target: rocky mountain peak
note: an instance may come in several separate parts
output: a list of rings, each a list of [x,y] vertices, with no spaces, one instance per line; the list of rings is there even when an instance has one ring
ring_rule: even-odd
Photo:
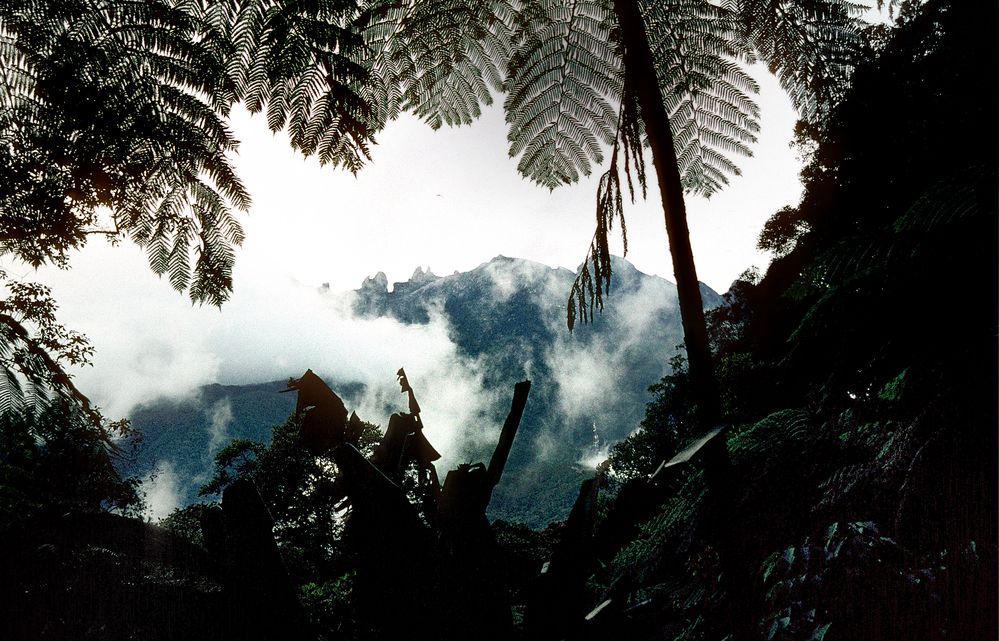
[[[409,280],[410,283],[415,284],[423,284],[431,282],[438,278],[429,267],[425,271],[418,265]]]
[[[360,291],[372,293],[387,293],[388,286],[388,282],[386,274],[380,270],[376,275],[367,278],[361,283]]]

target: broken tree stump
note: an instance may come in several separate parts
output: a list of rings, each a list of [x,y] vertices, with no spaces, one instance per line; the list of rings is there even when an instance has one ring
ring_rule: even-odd
[[[442,561],[443,579],[442,591],[447,609],[447,618],[442,636],[448,639],[476,638],[485,641],[507,639],[514,633],[508,589],[500,578],[502,574],[498,561],[498,550],[486,513],[493,489],[500,480],[522,417],[530,388],[530,380],[516,383],[510,409],[488,467],[481,463],[461,465],[447,473],[438,506],[437,519],[439,547]]]
[[[223,494],[222,511],[225,533],[226,567],[224,584],[227,597],[230,636],[234,641],[283,639],[294,640],[315,639],[315,634],[310,632],[307,618],[283,563],[272,532],[273,522],[256,488],[247,480],[237,480],[228,486]]]
[[[590,610],[587,600],[586,582],[592,573],[595,563],[594,532],[599,491],[607,467],[601,466],[594,477],[582,482],[579,493],[564,527],[561,539],[550,560],[544,566],[531,588],[524,621],[525,637],[537,641],[571,638],[577,636],[584,623],[584,617]]]
[[[351,445],[345,444],[333,450],[334,459],[342,475],[350,505],[350,514],[345,528],[344,540],[355,560],[354,600],[362,637],[388,640],[420,638],[439,628],[442,620],[437,591],[437,558],[430,529],[423,522],[401,489]]]
[[[300,436],[307,449],[314,455],[323,455],[341,443],[348,442],[356,446],[360,432],[348,429],[348,413],[342,399],[331,390],[320,377],[309,368],[300,379],[290,379],[287,391],[297,391],[298,395],[296,403],[295,416],[301,420]]]

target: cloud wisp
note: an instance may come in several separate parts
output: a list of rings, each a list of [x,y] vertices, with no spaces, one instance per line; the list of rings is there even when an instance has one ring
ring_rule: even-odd
[[[213,455],[231,439],[229,431],[229,427],[232,423],[234,418],[231,399],[228,396],[215,402],[206,412],[208,416],[209,420],[208,430],[209,434],[209,440],[208,449],[209,455]]]
[[[97,243],[78,259],[73,271],[42,273],[62,305],[60,316],[68,326],[88,334],[96,350],[93,364],[73,371],[78,386],[110,417],[127,417],[136,406],[158,399],[181,400],[192,398],[201,386],[213,383],[236,385],[294,378],[311,368],[332,383],[363,383],[366,393],[356,410],[363,419],[385,426],[389,413],[407,409],[394,375],[399,367],[405,367],[419,398],[428,437],[445,456],[456,463],[490,437],[491,425],[503,422],[493,416],[497,392],[483,387],[483,363],[462,353],[452,339],[448,320],[438,308],[431,308],[427,324],[406,324],[391,318],[358,317],[353,313],[353,293],[331,293],[299,283],[278,273],[253,268],[252,264],[237,268],[237,291],[222,309],[192,307],[149,273],[141,253],[127,245],[110,249]],[[231,407],[211,407],[211,448],[223,446],[232,417]],[[107,263],[125,261],[124,269],[108,271]],[[169,478],[169,467],[160,478]]]
[[[146,506],[145,516],[154,521],[163,519],[180,506],[181,486],[181,480],[175,471],[173,463],[167,461],[160,461],[152,474],[142,481],[141,490],[145,496]]]
[[[250,384],[296,377],[311,368],[331,383],[363,383],[365,392],[351,409],[365,420],[385,426],[390,413],[407,409],[394,375],[399,367],[405,367],[422,407],[428,438],[444,456],[440,469],[481,457],[494,443],[508,406],[510,389],[495,383],[498,377],[529,377],[536,383],[535,398],[547,393],[555,413],[538,426],[529,450],[531,458],[584,457],[591,423],[603,445],[635,429],[644,400],[640,392],[660,377],[680,338],[662,329],[662,318],[675,314],[673,286],[659,279],[642,278],[628,265],[615,275],[615,288],[595,326],[582,328],[569,335],[564,326],[564,299],[572,273],[510,258],[487,262],[479,272],[488,282],[489,305],[533,306],[552,340],[546,347],[528,349],[516,335],[504,347],[507,363],[522,362],[523,372],[498,373],[489,369],[497,359],[471,356],[455,342],[453,328],[440,300],[428,302],[428,322],[407,324],[390,317],[370,317],[354,314],[354,293],[334,293],[299,283],[281,272],[255,267],[252,262],[237,268],[237,291],[222,309],[191,307],[147,272],[143,255],[124,246],[103,251],[98,245],[94,264],[79,260],[71,272],[58,272],[52,283],[67,324],[88,334],[97,348],[93,366],[76,371],[77,384],[111,417],[128,416],[134,407],[157,399],[188,400],[205,384]],[[233,408],[217,405],[209,409],[208,449],[215,452],[229,437]],[[102,261],[131,261],[124,270],[109,273]],[[634,381],[637,368],[640,390],[621,393],[622,381]],[[565,450],[577,440],[579,452]]]

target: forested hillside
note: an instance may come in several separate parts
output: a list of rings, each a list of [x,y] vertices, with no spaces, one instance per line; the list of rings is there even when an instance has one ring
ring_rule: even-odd
[[[6,388],[0,390],[0,637],[15,639],[466,639],[746,641],[982,640],[999,636],[997,460],[999,330],[996,5],[955,0],[894,1],[895,25],[844,27],[848,7],[837,3],[796,3],[829,21],[796,33],[772,31],[800,15],[781,2],[627,4],[585,6],[582,35],[601,34],[615,47],[586,78],[623,95],[618,123],[631,133],[607,133],[615,159],[600,185],[595,242],[579,275],[500,258],[470,273],[441,278],[422,272],[389,293],[384,278],[369,279],[355,298],[355,313],[420,325],[444,313],[465,355],[481,360],[494,401],[485,419],[497,428],[452,466],[425,431],[417,372],[397,371],[398,403],[384,419],[350,412],[364,390],[307,372],[287,382],[290,392],[271,407],[269,385],[244,389],[245,406],[220,404],[233,390],[205,388],[206,405],[177,411],[214,441],[182,453],[201,470],[202,500],[155,524],[143,520],[139,479],[123,471],[138,436],[126,422],[108,423],[64,374],[58,362],[86,357],[86,341],[58,326],[46,291],[14,284],[0,311],[0,357]],[[635,318],[615,301],[648,294],[637,274],[605,252],[609,224],[621,221],[622,182],[645,187],[641,124],[650,139],[657,178],[721,181],[723,160],[699,148],[694,130],[679,128],[673,167],[666,167],[653,112],[677,94],[635,88],[636,64],[669,69],[670,39],[699,28],[687,45],[713,42],[733,57],[766,59],[803,112],[795,144],[805,160],[802,201],[773,214],[758,242],[774,256],[764,273],[747,272],[706,314],[706,352],[698,354],[690,283],[679,288],[686,359],[675,354],[676,336]],[[573,412],[544,380],[582,376],[609,390],[611,344],[662,362],[630,366],[652,386],[638,430],[628,418],[608,432],[620,439],[564,511],[541,528],[486,516],[508,487],[554,484],[578,450],[524,472],[552,423]],[[263,36],[250,10],[240,16],[225,91],[201,85],[221,105],[226,98],[277,102],[294,93],[298,49],[291,45],[273,68],[253,56],[255,37],[274,47],[321,26],[322,10],[285,23],[279,6]],[[383,108],[353,119],[338,162],[361,162],[369,134],[392,115],[395,67],[339,57],[357,44],[347,29],[320,33],[343,47],[326,53],[325,78],[359,83],[371,68],[382,72],[378,84],[350,85],[339,115],[346,119],[355,100]],[[508,7],[522,40],[502,41],[502,25],[488,24],[448,69],[461,77],[462,64],[509,46],[516,86],[506,86],[514,146],[530,128],[518,108],[531,99],[527,53],[555,47],[528,27],[549,17],[549,5]],[[669,116],[696,123],[695,106],[718,110],[708,147],[737,148],[756,122],[725,101],[740,102],[738,69],[701,60],[717,77],[700,102],[671,101]],[[583,135],[575,160],[543,162],[545,145],[533,142],[521,170],[543,184],[572,181],[591,161]],[[440,107],[423,80],[407,86],[405,103],[433,122],[469,121],[479,102]],[[197,296],[218,268],[217,297],[228,291],[229,254],[220,265],[207,259],[175,284]],[[184,46],[205,46],[203,64],[211,70],[223,14],[190,23]],[[606,412],[641,415],[641,403],[626,393],[573,415],[592,424]],[[383,28],[403,6],[381,6],[361,21],[368,42],[392,43]],[[545,309],[562,311],[568,286],[570,315],[603,310],[569,335],[547,319]],[[270,439],[226,429],[246,410],[273,423]],[[664,204],[672,243],[684,222],[682,195],[672,191]],[[182,450],[150,425],[146,461]],[[598,354],[584,370],[550,357],[575,339],[574,354]],[[1,196],[22,205],[39,196],[13,176]],[[579,448],[587,424],[559,431],[550,447]],[[130,183],[123,169],[112,187],[83,184],[110,202]],[[0,61],[21,45],[0,21]],[[61,142],[89,140],[60,119]],[[23,149],[4,138],[3,153],[22,159]],[[244,56],[261,76],[239,74]],[[696,74],[678,77],[693,96]],[[535,506],[517,506],[508,513],[537,515]],[[318,142],[300,129],[296,146]],[[659,298],[652,316],[673,309]],[[150,15],[157,27],[177,17]],[[41,176],[27,161],[17,171]]]
[[[776,258],[762,278],[735,284],[709,321],[725,413],[732,426],[722,437],[728,461],[708,458],[656,484],[643,477],[692,437],[684,376],[665,378],[642,431],[615,449],[612,465],[633,478],[622,487],[617,504],[624,513],[605,522],[622,547],[607,549],[593,604],[608,596],[624,607],[609,619],[651,636],[667,629],[680,638],[856,639],[869,638],[990,638],[996,635],[996,284],[996,103],[994,39],[987,33],[996,13],[962,3],[932,2],[905,15],[904,27],[885,42],[871,32],[877,58],[856,71],[851,91],[823,128],[799,130],[800,143],[811,158],[803,173],[806,190],[800,206],[776,212],[760,237]],[[633,493],[664,502],[638,518],[628,517],[622,500]]]
[[[361,318],[389,317],[413,324],[428,324],[432,313],[441,319],[458,351],[482,370],[485,390],[512,388],[515,382],[529,377],[535,384],[503,482],[495,491],[489,509],[490,517],[523,522],[538,528],[566,514],[572,504],[580,481],[588,476],[612,443],[619,441],[639,426],[649,383],[671,371],[670,361],[683,341],[673,284],[641,273],[625,260],[615,258],[614,302],[597,324],[581,326],[572,335],[565,331],[562,297],[571,285],[573,273],[518,259],[498,257],[468,272],[439,277],[419,271],[409,281],[394,283],[390,293],[387,283],[375,276],[354,293],[353,304]],[[286,420],[294,407],[293,395],[279,393],[287,388],[286,380],[247,386],[207,386],[189,399],[152,401],[137,408],[130,417],[134,428],[143,435],[144,442],[126,471],[141,478],[161,469],[175,483],[181,507],[197,501],[197,490],[212,473],[214,453],[234,438],[269,443],[272,429]],[[492,445],[484,445],[475,435],[496,430],[507,399],[481,399],[479,423],[452,426],[464,451],[448,453],[449,460],[472,461],[487,457]],[[362,382],[327,379],[349,408],[369,407],[363,418],[385,427],[388,416],[405,408],[404,397],[375,398]],[[722,298],[706,286],[702,287],[705,306],[718,306]],[[592,380],[583,373],[595,364],[604,371]],[[421,386],[422,372],[410,368],[415,385]],[[438,390],[423,388],[420,396],[432,399]]]

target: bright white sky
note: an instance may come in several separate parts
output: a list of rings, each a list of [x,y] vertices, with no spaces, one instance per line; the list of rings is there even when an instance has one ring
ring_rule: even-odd
[[[370,164],[357,175],[325,167],[292,151],[282,135],[271,135],[261,118],[237,112],[232,120],[242,144],[236,163],[253,196],[255,205],[245,223],[249,237],[239,259],[289,274],[310,286],[328,282],[333,290],[355,289],[365,277],[384,270],[391,282],[408,279],[416,266],[430,267],[439,275],[468,270],[500,254],[574,269],[581,263],[593,233],[596,183],[604,168],[596,168],[587,181],[550,192],[521,178],[507,152],[506,127],[498,104],[472,126],[435,131],[408,115],[390,124],[380,136]],[[754,248],[763,222],[782,206],[796,204],[800,195],[799,164],[788,146],[796,116],[771,76],[759,74],[761,82],[762,132],[753,158],[740,160],[744,175],[733,178],[730,186],[710,199],[688,197],[689,219],[699,278],[722,293],[743,270],[754,264],[763,268],[768,260]],[[648,201],[625,207],[629,233],[629,258],[640,270],[673,280],[657,186],[651,183]]]
[[[399,327],[391,328],[356,322],[345,309],[332,310],[314,294],[324,282],[335,292],[356,289],[365,278],[384,270],[390,282],[407,280],[418,265],[441,275],[470,270],[500,254],[573,269],[581,263],[593,234],[596,185],[601,168],[580,184],[549,191],[523,180],[507,155],[506,132],[500,107],[495,105],[473,126],[436,131],[408,116],[388,125],[373,152],[373,161],[355,177],[292,152],[283,134],[271,135],[261,117],[235,112],[232,123],[241,144],[236,167],[253,196],[253,209],[242,218],[248,238],[238,253],[234,296],[221,310],[194,306],[150,272],[142,251],[127,240],[113,248],[97,237],[72,258],[70,271],[8,267],[10,277],[49,283],[60,306],[59,321],[88,335],[96,351],[92,366],[76,373],[78,386],[111,416],[126,415],[135,402],[163,395],[179,397],[206,383],[236,384],[274,380],[300,374],[308,367],[348,380],[394,383],[391,374],[403,363],[415,378],[419,362],[426,372],[453,357],[454,347],[436,327],[431,340]],[[762,127],[754,158],[742,159],[743,175],[710,199],[688,198],[688,215],[699,278],[721,293],[749,266],[765,267],[768,259],[755,249],[761,225],[779,208],[799,202],[799,163],[789,145],[796,116],[773,78],[760,72]],[[673,280],[657,187],[652,184],[648,201],[626,207],[630,260],[643,271]]]

